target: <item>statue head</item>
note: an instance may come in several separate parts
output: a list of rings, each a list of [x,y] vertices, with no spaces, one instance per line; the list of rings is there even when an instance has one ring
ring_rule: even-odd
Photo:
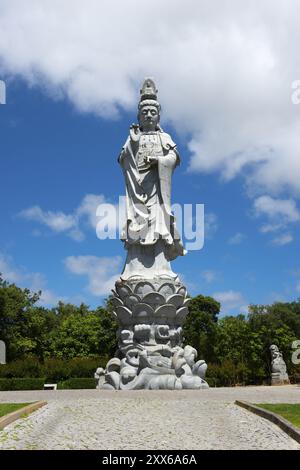
[[[147,78],[144,82],[141,90],[139,91],[141,96],[138,108],[138,118],[139,126],[142,131],[149,132],[157,130],[160,118],[160,110],[161,108],[159,103],[157,100],[157,90],[154,82],[151,78]]]
[[[277,345],[272,344],[269,349],[270,349],[270,351],[272,359],[275,359],[280,353],[279,354],[279,349]]]

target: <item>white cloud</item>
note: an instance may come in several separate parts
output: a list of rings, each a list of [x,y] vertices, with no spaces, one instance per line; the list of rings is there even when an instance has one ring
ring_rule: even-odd
[[[20,287],[29,288],[33,292],[43,291],[38,302],[40,305],[44,305],[48,306],[57,304],[59,300],[64,301],[67,299],[64,297],[59,297],[52,291],[47,288],[47,281],[44,275],[40,273],[36,272],[29,272],[26,268],[17,266],[14,262],[12,257],[9,256],[2,253],[0,253],[0,272],[4,280],[15,284]]]
[[[97,223],[98,219],[96,215],[97,208],[99,204],[104,204],[106,203],[105,196],[103,195],[87,194],[83,199],[76,211],[76,214],[78,218],[86,216],[91,227],[96,228]]]
[[[27,220],[34,221],[46,226],[56,233],[65,233],[73,239],[77,241],[82,241],[85,237],[84,233],[81,227],[86,222],[91,227],[95,229],[97,222],[96,210],[99,204],[107,204],[104,195],[86,194],[78,207],[71,214],[66,214],[61,211],[46,211],[37,206],[33,206],[21,211],[18,215]],[[116,224],[118,221],[113,213],[110,222]]]
[[[294,199],[277,199],[267,195],[263,195],[255,199],[253,206],[254,215],[257,217],[263,216],[267,218],[268,222],[264,224],[259,228],[262,233],[267,233],[282,232],[272,240],[272,244],[279,246],[285,245],[289,243],[293,240],[293,236],[291,233],[287,233],[286,230],[290,224],[295,223],[300,221],[300,212],[297,207]]]
[[[235,245],[239,244],[245,239],[245,235],[239,232],[233,235],[233,236],[229,238],[228,243],[231,245]]]
[[[32,86],[40,86],[56,99],[66,97],[81,111],[90,111],[107,118],[115,117],[120,109],[133,109],[136,105],[138,87],[144,76],[151,75],[157,79],[165,115],[181,133],[189,132],[189,146],[191,153],[190,169],[194,171],[211,172],[218,171],[227,181],[240,173],[244,173],[251,191],[258,188],[274,194],[283,188],[288,188],[296,194],[300,195],[300,107],[291,102],[291,83],[299,77],[298,45],[300,41],[299,18],[300,4],[294,0],[275,2],[271,0],[224,0],[221,8],[219,0],[203,2],[172,0],[152,0],[150,11],[148,4],[135,0],[102,3],[96,0],[87,0],[84,5],[78,0],[26,0],[2,0],[0,16],[0,53],[2,73],[22,77]],[[149,17],[154,12],[158,12],[153,22]]]
[[[299,281],[296,286],[297,293],[298,291],[300,294],[300,281]]]
[[[3,278],[9,282],[14,283],[16,283],[23,279],[24,275],[20,270],[12,265],[12,258],[6,255],[0,253],[0,274],[1,272]]]
[[[269,223],[262,225],[260,228],[260,232],[263,233],[270,233],[275,232],[283,228],[285,226],[280,223]]]
[[[78,275],[86,275],[88,278],[88,283],[87,288],[89,292],[96,296],[100,296],[109,294],[114,285],[115,282],[119,277],[121,258],[119,257],[102,257],[102,258],[94,256],[69,256],[64,261],[66,268],[72,273]]]
[[[201,277],[208,283],[210,283],[216,280],[217,276],[217,274],[212,270],[206,270],[201,273]]]
[[[297,269],[293,269],[289,270],[289,274],[294,277],[299,277],[300,275],[300,268],[295,268]]]
[[[279,302],[287,302],[289,301],[284,294],[281,294],[283,293],[272,291],[268,297],[268,304],[271,304]]]
[[[289,233],[284,233],[273,239],[272,242],[274,245],[283,246],[292,242],[293,240],[293,236]]]
[[[76,218],[72,215],[67,215],[60,211],[55,212],[51,211],[44,211],[38,206],[33,206],[20,212],[20,216],[26,219],[38,222],[47,226],[55,232],[59,232],[68,231],[76,226]]]
[[[52,306],[57,305],[59,301],[65,302],[67,301],[67,297],[65,296],[58,296],[52,291],[48,289],[42,288],[42,285],[40,288],[42,292],[39,300],[39,303],[46,306]]]
[[[218,220],[216,214],[212,213],[205,213],[204,220],[204,234],[206,239],[210,239],[213,238],[213,237],[216,232],[218,228]]]
[[[230,290],[226,291],[215,292],[212,296],[221,303],[221,314],[228,314],[243,313],[247,313],[248,311],[247,303],[243,295],[237,291]]]
[[[297,208],[296,203],[293,199],[279,199],[273,198],[267,195],[265,195],[257,198],[254,202],[254,211],[257,216],[264,215],[270,219],[274,221],[280,221],[284,224],[294,222],[298,222],[300,219],[300,212]]]

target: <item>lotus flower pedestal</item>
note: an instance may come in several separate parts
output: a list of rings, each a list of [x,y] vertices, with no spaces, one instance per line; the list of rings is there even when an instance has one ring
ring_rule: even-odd
[[[156,279],[133,282],[119,280],[116,284],[113,298],[114,314],[117,318],[120,326],[117,333],[118,337],[118,349],[114,358],[109,361],[105,370],[98,368],[95,375],[98,382],[98,388],[127,390],[138,389],[194,389],[209,388],[204,379],[207,366],[203,359],[196,362],[197,352],[192,346],[182,346],[182,325],[188,313],[188,300],[186,289],[180,281],[173,280],[169,281]]]

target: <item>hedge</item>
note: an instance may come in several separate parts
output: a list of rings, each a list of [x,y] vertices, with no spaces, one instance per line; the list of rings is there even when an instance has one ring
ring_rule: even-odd
[[[65,381],[61,382],[58,383],[58,389],[95,389],[96,387],[96,383],[95,379],[91,378],[72,378]]]
[[[45,377],[46,383],[58,383],[73,378],[84,378],[89,377],[93,378],[96,370],[99,367],[105,368],[109,358],[102,356],[96,357],[80,357],[67,360],[55,358],[46,359],[43,363],[34,357],[29,357],[17,360],[4,365],[0,365],[0,378],[38,378]]]
[[[44,378],[13,378],[11,379],[0,379],[0,391],[30,390],[43,390],[46,382]],[[94,378],[74,378],[59,382],[57,388],[60,389],[96,389],[96,382]]]
[[[45,379],[43,378],[0,378],[0,391],[4,391],[27,390],[43,390],[45,381]]]

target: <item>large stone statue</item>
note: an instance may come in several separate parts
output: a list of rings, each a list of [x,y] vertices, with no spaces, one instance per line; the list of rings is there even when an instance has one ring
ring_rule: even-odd
[[[204,379],[207,366],[203,360],[197,361],[197,351],[190,346],[183,347],[182,325],[188,313],[187,305],[189,301],[185,287],[171,268],[170,261],[186,253],[175,226],[175,220],[171,210],[171,180],[173,171],[181,161],[175,144],[169,135],[163,131],[159,124],[160,118],[160,105],[157,100],[157,91],[154,81],[148,78],[143,84],[138,109],[138,125],[131,126],[129,135],[119,157],[119,162],[123,170],[126,187],[126,223],[122,235],[127,254],[125,266],[113,292],[114,313],[120,325],[118,332],[118,349],[114,358],[109,361],[105,370],[98,368],[95,377],[99,380],[97,388],[112,389],[156,389],[209,388]]]
[[[287,368],[281,352],[279,350],[278,346],[274,345],[270,345],[271,361],[271,367],[272,371],[271,376],[271,385],[277,385],[288,384],[290,383],[289,378],[287,372]]]
[[[153,80],[147,79],[142,87],[138,113],[139,125],[131,125],[130,133],[119,157],[119,162],[122,167],[126,184],[127,222],[122,235],[128,254],[124,270],[121,276],[123,280],[132,280],[147,277],[160,278],[164,277],[174,279],[178,276],[171,271],[170,261],[185,253],[184,249],[175,226],[174,216],[171,212],[171,179],[174,168],[179,164],[180,158],[175,145],[170,136],[159,127],[160,111],[160,106],[156,98],[157,91]]]

